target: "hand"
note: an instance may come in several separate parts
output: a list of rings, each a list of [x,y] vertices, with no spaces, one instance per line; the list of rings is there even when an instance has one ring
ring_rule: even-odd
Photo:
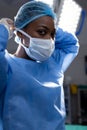
[[[15,29],[13,20],[12,20],[8,18],[3,18],[0,20],[0,24],[3,24],[6,28],[8,31],[9,35],[9,39],[12,38],[14,30]]]

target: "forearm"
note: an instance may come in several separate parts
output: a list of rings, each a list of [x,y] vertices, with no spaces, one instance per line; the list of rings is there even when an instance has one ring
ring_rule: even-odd
[[[75,35],[71,34],[72,33],[65,32],[61,29],[59,28],[56,33],[55,42],[56,49],[59,49],[67,54],[70,53],[75,53],[75,56],[78,52],[79,48],[79,42]]]
[[[5,50],[7,45],[8,37],[8,32],[4,26],[2,25],[0,25],[0,95],[1,93],[5,87],[7,78],[7,73],[8,65],[7,61],[5,57]]]
[[[55,51],[53,55],[53,56],[63,72],[67,71],[66,70],[77,55],[79,51],[79,48],[78,39],[73,35],[71,33],[65,32],[61,29],[59,28],[56,33],[55,42]]]

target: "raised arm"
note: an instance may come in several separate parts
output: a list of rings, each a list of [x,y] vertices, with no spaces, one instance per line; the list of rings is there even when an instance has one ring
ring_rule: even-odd
[[[72,34],[62,30],[63,29],[58,28],[57,33],[56,31],[55,42],[55,48],[54,57],[55,57],[57,62],[61,65],[61,68],[64,72],[76,56],[78,54],[79,48],[78,40],[75,35]]]
[[[62,51],[64,51],[66,53],[78,53],[79,43],[78,45],[78,40],[75,35],[62,30],[63,29],[58,28],[57,32],[56,33],[55,41],[55,45],[57,49],[62,49]]]
[[[8,39],[8,32],[6,28],[4,27],[5,26],[0,24],[0,95],[2,91],[5,87],[7,78],[7,70],[8,66],[5,56],[5,52],[6,46]]]
[[[9,39],[12,37],[13,30],[9,28],[12,27],[13,27],[13,21],[7,18],[4,18],[0,20],[0,95],[1,93],[6,86],[7,79],[8,65],[7,61],[5,57],[5,51],[7,46],[8,40]]]

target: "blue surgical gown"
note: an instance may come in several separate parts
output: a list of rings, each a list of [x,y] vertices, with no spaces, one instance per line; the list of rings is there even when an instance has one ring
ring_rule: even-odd
[[[49,58],[45,61],[41,62],[37,62],[30,60],[25,59],[16,57],[14,55],[10,54],[6,51],[6,47],[8,42],[8,32],[4,26],[0,24],[0,127],[2,127],[2,130],[65,130],[65,107],[64,100],[63,83],[64,73],[67,68],[76,56],[78,53],[79,47],[77,38],[71,34],[67,32],[64,32],[62,29],[58,28],[55,39],[55,50],[50,58]]]

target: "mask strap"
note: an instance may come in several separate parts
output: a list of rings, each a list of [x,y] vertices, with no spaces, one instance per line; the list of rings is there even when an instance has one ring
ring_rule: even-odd
[[[20,32],[29,38],[31,38],[28,34],[21,30],[17,28],[16,27],[14,32],[16,35],[16,31],[19,31]],[[22,46],[22,47],[26,49],[27,47],[25,45],[18,41],[19,42],[15,41]],[[18,35],[17,37],[19,38]]]
[[[31,36],[22,30],[21,30],[17,28],[15,28],[15,31],[18,31],[26,36],[26,37],[31,38]]]
[[[20,45],[24,48],[26,49],[27,47],[23,44],[20,42],[15,42]]]

